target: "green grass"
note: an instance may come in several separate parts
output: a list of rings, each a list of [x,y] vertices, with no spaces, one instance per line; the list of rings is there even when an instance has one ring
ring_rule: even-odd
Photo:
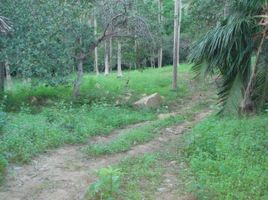
[[[189,164],[190,170],[195,179],[191,185],[191,189],[198,194],[199,199],[232,200],[236,199],[247,200],[263,200],[268,199],[268,153],[267,149],[268,137],[268,116],[265,115],[246,119],[219,119],[214,117],[206,120],[192,130],[192,132],[186,135],[185,157]]]
[[[154,194],[161,181],[161,177],[163,173],[163,167],[159,164],[158,160],[158,156],[153,154],[145,154],[145,155],[129,158],[127,158],[120,162],[117,167],[120,168],[123,175],[122,180],[121,189],[120,187],[121,195],[121,199],[128,200],[155,199]]]
[[[163,120],[157,120],[149,124],[136,128],[125,133],[117,137],[110,142],[106,144],[94,144],[89,146],[86,150],[87,154],[97,156],[101,155],[117,153],[127,151],[131,149],[132,147],[136,145],[145,143],[151,140],[156,137],[163,128],[171,125],[180,123],[183,121],[183,117],[178,116],[180,117],[171,117],[167,119]]]
[[[139,95],[146,94],[151,94],[157,92],[168,100],[173,100],[187,93],[187,83],[186,79],[180,79],[178,84],[179,88],[177,92],[171,91],[171,85],[172,81],[171,79],[172,71],[172,67],[167,67],[160,69],[146,69],[142,71],[130,71],[125,73],[123,78],[118,79],[116,74],[111,74],[108,78],[103,76],[98,77],[89,75],[85,77],[85,83],[82,87],[82,91],[91,91],[90,93],[100,97],[99,91],[103,97],[107,92],[111,96],[117,95],[122,95],[126,92],[132,92],[136,96],[135,99],[139,98]],[[185,64],[180,68],[184,74],[189,73],[190,65]],[[89,90],[88,85],[93,86]]]
[[[89,188],[86,194],[84,199],[88,200],[103,199],[133,200],[148,199],[155,199],[154,194],[161,181],[161,177],[164,170],[163,169],[158,160],[158,155],[154,154],[146,154],[140,156],[132,157],[128,157],[122,160],[116,165],[111,168],[111,167],[100,169],[97,174],[99,179],[93,184]],[[113,189],[113,192],[110,190]]]
[[[95,105],[91,107],[86,106],[78,108],[69,107],[63,104],[57,107],[44,109],[41,113],[34,115],[31,114],[26,111],[9,115],[6,125],[4,127],[4,133],[0,139],[0,155],[4,155],[7,160],[14,162],[26,162],[30,160],[32,156],[39,154],[50,148],[54,148],[65,144],[69,144],[86,142],[90,136],[103,134],[107,134],[112,130],[129,124],[147,120],[151,120],[155,118],[155,115],[149,111],[138,111],[130,108],[124,107],[119,108],[107,105]]]
[[[105,102],[111,104],[115,104],[117,99],[129,104],[138,99],[145,94],[151,94],[156,92],[165,97],[165,101],[167,102],[189,95],[188,82],[187,78],[179,78],[179,87],[178,91],[171,91],[171,81],[172,67],[166,67],[161,69],[146,69],[142,71],[126,71],[123,78],[118,78],[114,72],[108,76],[97,76],[90,74],[85,75],[81,88],[81,96],[76,102],[82,104],[91,104],[95,102]],[[29,105],[39,107],[53,104],[53,102],[60,102],[62,101],[69,102],[73,101],[72,94],[72,81],[68,86],[47,87],[43,85],[32,87],[28,84],[23,85],[19,80],[16,80],[13,89],[7,92],[4,104],[7,111],[18,111],[22,105]],[[180,69],[184,76],[189,76],[190,72],[189,73],[190,66],[186,64],[183,64]],[[126,101],[123,100],[129,95],[130,99]]]

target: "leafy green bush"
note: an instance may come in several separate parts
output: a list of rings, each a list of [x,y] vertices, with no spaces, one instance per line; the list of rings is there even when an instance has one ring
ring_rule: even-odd
[[[196,182],[192,183],[192,189],[197,192],[200,199],[231,200],[237,199],[246,200],[261,200],[268,199],[268,156],[267,152],[268,136],[268,115],[244,119],[223,119],[211,118],[203,122],[190,133],[186,135],[187,146],[185,148],[185,157],[189,164],[191,171],[195,177]]]

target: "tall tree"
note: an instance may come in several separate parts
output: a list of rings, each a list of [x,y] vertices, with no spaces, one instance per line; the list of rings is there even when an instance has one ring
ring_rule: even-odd
[[[117,75],[118,77],[122,77],[123,76],[122,69],[122,58],[121,47],[121,43],[122,42],[118,41],[118,54],[117,58],[118,56],[117,67]]]
[[[181,10],[181,0],[175,0],[175,4],[174,9],[175,7],[174,16],[174,39],[173,56],[173,78],[172,87],[174,90],[177,89],[177,72],[179,61],[179,50],[180,32]]]
[[[105,50],[104,54],[106,55],[104,55],[105,63],[105,71],[104,75],[107,76],[109,73],[110,68],[109,57],[110,50],[108,41],[105,41],[105,45],[104,50],[105,48],[104,52]]]
[[[5,67],[6,81],[6,86],[7,90],[10,90],[12,87],[12,80],[10,72],[10,66],[9,68],[8,58],[5,63]]]
[[[161,68],[162,67],[163,59],[163,47],[162,34],[160,37],[160,46],[158,50],[158,68]],[[162,0],[158,0],[158,9],[159,7],[158,20],[160,27],[162,23],[162,16],[163,8],[163,4]]]
[[[109,53],[109,63],[110,67],[109,65],[109,70],[112,71],[113,59],[113,38],[112,36],[109,40],[109,50],[110,48]]]
[[[96,75],[99,75],[99,71],[98,60],[98,47],[96,47],[94,51],[94,68]],[[97,21],[95,13],[94,16],[94,34],[96,38],[97,36],[97,29],[98,31],[97,25]]]

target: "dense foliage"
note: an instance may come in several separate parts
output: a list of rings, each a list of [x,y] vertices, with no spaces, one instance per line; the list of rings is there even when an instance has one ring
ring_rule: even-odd
[[[28,0],[12,1],[6,0],[0,2],[1,12],[5,16],[7,16],[12,24],[12,31],[8,37],[1,37],[0,43],[1,49],[1,60],[3,61],[7,59],[11,68],[11,74],[25,78],[41,78],[53,85],[57,82],[64,82],[64,77],[72,72],[76,60],[75,60],[77,49],[82,48],[86,48],[93,39],[91,33],[92,31],[88,25],[84,11],[89,6],[81,8],[86,5],[81,5],[74,3],[64,3],[60,1],[36,1]],[[76,39],[83,36],[83,44],[78,43]]]

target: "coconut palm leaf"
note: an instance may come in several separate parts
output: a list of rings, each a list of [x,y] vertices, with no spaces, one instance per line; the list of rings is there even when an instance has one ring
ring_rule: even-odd
[[[8,22],[8,19],[2,16],[0,16],[0,33],[2,33],[7,34],[11,29],[11,27]]]

